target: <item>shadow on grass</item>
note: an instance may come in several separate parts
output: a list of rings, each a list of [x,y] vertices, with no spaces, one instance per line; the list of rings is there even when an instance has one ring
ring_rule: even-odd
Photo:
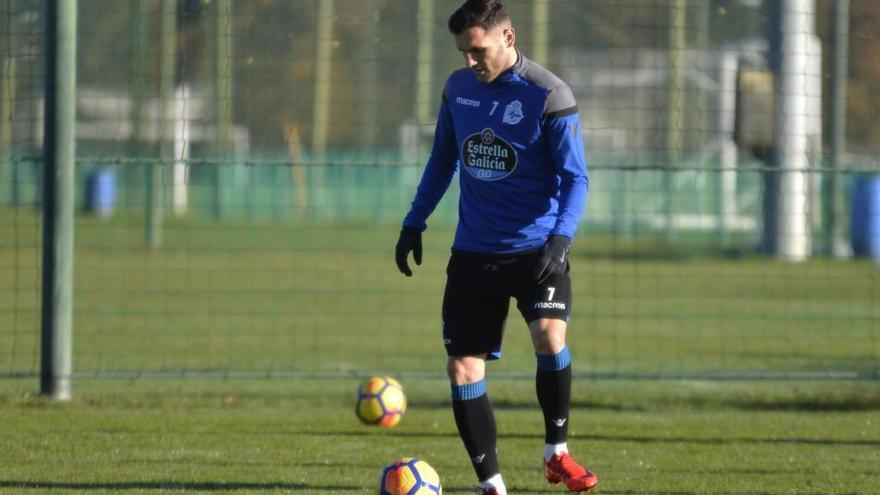
[[[729,400],[725,403],[730,407],[750,411],[781,411],[804,412],[844,412],[875,411],[880,410],[880,395],[867,397],[843,397],[837,398],[813,397],[754,400]]]
[[[607,495],[642,495],[649,493],[659,495],[701,495],[706,493],[705,490],[698,488],[693,491],[658,491],[653,489],[649,492],[645,491],[610,490],[601,488],[600,482],[600,493]],[[545,489],[537,489],[525,487],[508,486],[509,493],[548,494],[553,494],[558,495],[568,493],[557,487],[549,487]],[[729,491],[731,492],[712,492],[716,495],[777,495],[772,492],[751,491],[745,492]],[[474,493],[474,488],[448,488],[444,486],[443,489],[444,493]]]
[[[620,443],[625,442],[650,444],[657,443],[708,445],[756,444],[838,446],[880,447],[880,439],[866,439],[804,438],[719,437],[641,436],[608,435],[596,434],[577,434],[577,439]],[[453,431],[444,432],[386,431],[361,430],[307,431],[298,431],[274,432],[270,433],[276,435],[281,433],[298,436],[344,436],[359,437],[377,435],[404,438],[458,438],[458,433]],[[544,433],[537,431],[533,433],[507,433],[499,432],[498,439],[533,439],[540,440],[544,438]]]
[[[775,397],[757,398],[735,397],[706,397],[696,396],[672,397],[641,402],[615,401],[611,399],[605,402],[597,401],[573,399],[570,406],[575,409],[614,411],[645,412],[656,409],[687,407],[696,410],[719,409],[729,409],[749,411],[836,412],[855,412],[880,411],[880,393],[865,393],[860,396],[850,395],[836,397],[827,395],[818,394],[799,397]],[[538,410],[537,399],[515,400],[504,398],[492,400],[495,410]],[[450,399],[442,400],[422,400],[410,403],[412,407],[431,409],[451,409]]]
[[[109,490],[113,491],[146,490],[211,492],[218,491],[269,491],[276,490],[305,491],[316,490],[345,493],[364,488],[355,486],[312,485],[297,483],[253,483],[173,482],[149,481],[127,482],[67,482],[0,480],[0,488],[12,488],[42,490],[71,490],[76,491]],[[698,489],[694,491],[651,491],[659,495],[696,495],[706,492]],[[558,489],[532,490],[515,487],[510,487],[516,493],[534,493],[541,494],[560,493]],[[446,493],[473,493],[474,489],[470,487],[443,487]],[[718,492],[718,495],[770,495],[769,492],[748,491],[750,492]],[[640,495],[645,492],[610,490],[605,489],[601,493],[616,495]]]
[[[675,491],[651,490],[650,494],[659,495],[701,495],[706,493],[706,491],[702,489],[696,489],[693,491]],[[715,495],[777,495],[777,492],[749,491],[737,492],[720,491],[722,492],[711,492]],[[602,490],[602,495],[644,495],[645,491],[629,491],[607,490]]]
[[[645,412],[648,408],[638,404],[608,403],[604,403],[596,401],[592,401],[573,399],[571,402],[571,408],[576,408],[596,410],[603,410],[621,412],[626,411]],[[532,398],[525,400],[515,400],[507,398],[492,398],[492,405],[495,410],[534,410],[538,411],[539,406],[536,398]],[[409,401],[409,407],[423,409],[447,409],[451,410],[451,399],[445,398],[446,399]]]
[[[270,482],[262,483],[236,482],[187,482],[153,481],[90,482],[72,482],[9,480],[0,480],[0,488],[13,488],[43,490],[80,490],[88,492],[95,490],[117,490],[122,491],[135,490],[191,491],[212,493],[218,491],[271,491],[280,490],[303,491],[315,490],[347,492],[364,488],[359,486],[329,485],[312,485],[301,483]]]

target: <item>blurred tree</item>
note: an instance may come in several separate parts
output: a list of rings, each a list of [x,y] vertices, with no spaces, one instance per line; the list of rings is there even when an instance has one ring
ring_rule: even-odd
[[[880,147],[880,9],[876,0],[850,0],[849,64],[849,77],[847,91],[847,144],[850,149],[876,152]],[[833,0],[819,0],[818,4],[817,29],[823,45],[823,53],[827,54],[831,53],[831,38],[833,31],[833,16],[831,10]],[[827,99],[828,80],[831,76],[830,57],[823,58],[823,99]]]
[[[199,80],[210,80],[211,76],[209,72],[213,67],[205,55],[209,53],[205,49],[210,31],[209,26],[209,0],[177,0],[177,61],[176,80],[177,84]]]
[[[285,151],[284,127],[297,122],[303,142],[309,142],[315,56],[318,0],[241,0],[233,2],[234,120],[250,129],[253,150]],[[367,140],[380,148],[397,145],[399,124],[413,117],[416,33],[415,10],[410,0],[374,0],[369,13],[359,0],[338,0],[335,21],[330,147],[353,146],[363,142],[361,112],[376,112],[375,136]],[[670,0],[554,0],[550,5],[550,68],[554,67],[553,53],[564,47],[587,50],[649,48],[661,49],[666,45]],[[79,84],[128,92],[132,79],[134,48],[131,27],[139,6],[137,1],[93,0],[80,2]],[[880,138],[880,11],[877,0],[851,0],[850,64],[847,134],[851,148],[877,148]],[[194,86],[211,87],[212,77],[207,38],[215,12],[211,0],[178,0],[179,47],[178,80],[187,80]],[[765,30],[759,2],[736,0],[704,0],[709,3],[709,33],[687,32],[687,46],[710,46],[764,36]],[[436,0],[436,11],[434,90],[438,97],[446,74],[461,64],[460,55],[455,51],[442,24],[460,0]],[[147,79],[155,86],[142,88],[148,93],[157,91],[158,8],[155,0],[137,0],[152,3],[151,47],[145,50]],[[829,53],[830,5],[835,0],[818,0],[817,30],[824,46],[824,53]],[[532,0],[507,0],[513,15],[523,24],[531,12]],[[16,13],[39,7],[39,0],[6,0]],[[364,93],[364,75],[375,69],[377,86]],[[529,46],[529,30],[522,26],[519,41],[523,47]],[[688,8],[688,26],[697,25],[697,8]],[[365,94],[375,99],[375,106],[365,105],[360,100]],[[8,44],[23,34],[10,33],[1,42]],[[372,52],[375,61],[363,60]]]

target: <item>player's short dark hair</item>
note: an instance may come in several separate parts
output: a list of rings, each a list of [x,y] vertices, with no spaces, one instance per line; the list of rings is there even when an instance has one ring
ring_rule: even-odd
[[[501,23],[510,19],[509,15],[505,7],[500,1],[494,0],[466,0],[450,17],[448,21],[448,27],[451,33],[455,35],[459,34],[472,27],[480,27],[486,30],[490,30]]]

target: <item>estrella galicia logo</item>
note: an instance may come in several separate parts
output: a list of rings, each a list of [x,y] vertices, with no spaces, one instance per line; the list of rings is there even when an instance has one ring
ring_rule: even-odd
[[[468,136],[463,142],[461,151],[463,167],[469,174],[478,179],[490,181],[502,179],[511,174],[517,165],[517,156],[513,147],[502,138],[496,135],[490,127],[479,132]]]

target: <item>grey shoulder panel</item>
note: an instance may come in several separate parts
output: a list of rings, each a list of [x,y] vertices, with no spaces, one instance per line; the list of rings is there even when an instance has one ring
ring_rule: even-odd
[[[520,54],[516,69],[522,78],[544,89],[548,92],[544,115],[548,118],[560,117],[577,113],[577,105],[570,87],[551,71],[531,60],[526,58]]]

